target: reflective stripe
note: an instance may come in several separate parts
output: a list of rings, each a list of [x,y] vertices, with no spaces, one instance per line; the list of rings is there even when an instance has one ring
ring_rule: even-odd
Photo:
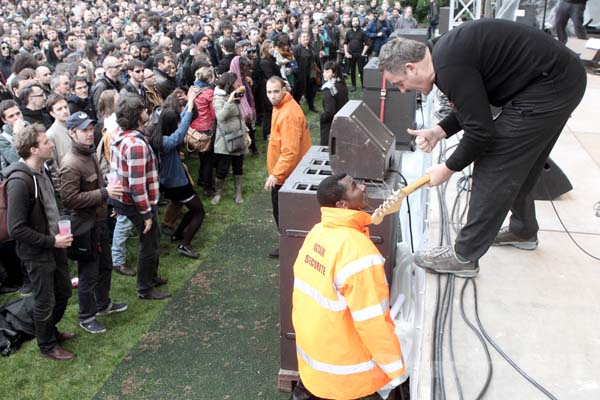
[[[384,372],[388,374],[401,370],[404,366],[403,360],[401,358],[400,360],[390,363],[391,364],[380,365],[380,367]]]
[[[348,264],[342,268],[340,272],[337,273],[334,279],[334,282],[337,288],[341,287],[349,277],[361,271],[371,267],[375,265],[380,265],[385,263],[385,259],[381,255],[377,254],[372,254],[361,258]]]
[[[342,296],[338,294],[339,301],[331,300],[325,297],[315,288],[311,286],[307,283],[295,277],[294,284],[294,288],[300,291],[310,297],[315,301],[322,307],[335,312],[343,311],[347,309],[347,305]]]
[[[312,369],[323,372],[339,375],[348,375],[370,371],[376,367],[376,363],[372,360],[366,362],[350,365],[337,365],[320,362],[311,358],[298,346],[296,346],[297,352],[302,358]]]
[[[385,311],[389,308],[389,304],[386,298],[382,303],[376,305],[352,312],[352,317],[355,322],[368,320],[372,318],[384,315]]]

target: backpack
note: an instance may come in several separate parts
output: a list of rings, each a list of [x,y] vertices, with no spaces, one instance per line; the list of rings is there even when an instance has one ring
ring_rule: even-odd
[[[15,171],[6,179],[2,179],[0,182],[0,243],[2,243],[11,240],[9,233],[7,213],[8,203],[6,190],[8,182],[13,179],[21,179],[28,183],[30,187],[30,192],[34,190],[31,190],[32,184],[28,182],[30,182],[29,175],[24,172],[20,171]],[[21,176],[14,176],[19,175]],[[36,195],[37,198],[37,192]]]

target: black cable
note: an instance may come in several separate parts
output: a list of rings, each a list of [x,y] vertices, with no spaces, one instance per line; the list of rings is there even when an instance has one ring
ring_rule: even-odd
[[[464,293],[468,282],[473,280],[473,278],[469,278],[465,280],[461,290],[460,300],[460,304],[461,314],[463,319],[469,328],[475,333],[477,337],[480,341],[485,352],[488,367],[488,371],[485,384],[478,395],[477,394],[476,400],[482,399],[488,388],[493,374],[493,367],[490,354],[486,343],[484,337],[471,322],[467,319],[464,309]]]
[[[451,300],[449,306],[449,322],[448,326],[449,342],[449,346],[450,360],[455,380],[455,382],[459,397],[459,400],[463,400],[463,396],[462,389],[455,363],[454,353],[453,338],[453,312],[455,280],[455,275],[449,275],[449,279],[452,281],[450,298]]]
[[[545,395],[549,398],[553,400],[559,400],[541,385],[527,374],[499,347],[487,333],[483,327],[479,317],[478,308],[478,299],[476,283],[473,279],[468,279],[465,283],[465,287],[470,280],[473,287],[474,299],[475,313],[475,317],[481,333],[485,338],[500,355],[522,376]]]
[[[553,200],[552,199],[548,188],[545,181],[545,176],[541,175],[542,179],[541,179],[548,199],[549,199],[553,209],[561,225],[571,240],[583,253],[596,260],[600,261],[600,257],[595,256],[584,249],[574,238],[570,232],[567,228],[559,214]]]
[[[409,234],[410,238],[411,252],[413,253],[415,252],[414,247],[413,231],[412,226],[412,218],[410,206],[409,196],[406,197],[407,207],[408,220],[409,228]],[[397,173],[401,179],[404,186],[408,186],[408,183],[406,179],[400,171],[392,170],[390,171]]]
[[[437,400],[437,385],[436,360],[437,352],[436,354],[437,344],[437,328],[438,316],[440,308],[440,304],[441,282],[441,275],[437,275],[437,280],[436,297],[435,301],[436,305],[434,314],[433,319],[433,330],[434,334],[432,336],[432,348],[433,350],[431,354],[432,372],[431,386],[432,400]]]

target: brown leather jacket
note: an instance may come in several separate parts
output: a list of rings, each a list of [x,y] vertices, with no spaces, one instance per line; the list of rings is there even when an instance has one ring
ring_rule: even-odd
[[[104,220],[108,217],[107,206],[108,193],[106,189],[106,184],[100,170],[93,146],[86,146],[73,141],[71,149],[63,159],[60,172],[61,176],[61,195],[64,206],[82,218],[89,219],[95,218],[96,221]]]

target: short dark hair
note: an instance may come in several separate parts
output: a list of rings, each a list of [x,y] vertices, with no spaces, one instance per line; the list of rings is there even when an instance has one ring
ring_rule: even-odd
[[[46,102],[46,107],[48,112],[53,112],[53,106],[57,104],[60,101],[67,101],[65,97],[59,94],[52,93],[48,98]]]
[[[69,86],[71,90],[74,90],[77,83],[78,82],[85,82],[87,86],[87,79],[84,77],[75,75],[70,81]]]
[[[232,38],[224,38],[222,44],[222,48],[227,51],[227,52],[232,53],[235,51],[235,40]]]
[[[10,99],[6,100],[2,100],[0,103],[0,116],[3,120],[5,118],[4,113],[9,109],[13,107],[18,107],[18,105],[14,100]]]
[[[343,200],[346,192],[346,188],[338,182],[348,175],[345,173],[340,173],[328,177],[323,180],[319,185],[317,191],[317,197],[320,207],[336,207],[336,203],[341,200]]]
[[[126,66],[127,71],[132,71],[136,69],[136,68],[140,68],[144,69],[145,64],[141,61],[137,59],[133,59],[128,62],[127,67]]]
[[[43,92],[43,89],[40,84],[36,83],[34,83],[25,87],[20,91],[19,96],[19,100],[20,100],[22,104],[26,106],[29,102],[30,97],[33,91],[33,87],[37,87],[41,89]]]
[[[120,95],[115,108],[116,118],[118,124],[121,129],[126,130],[138,129],[140,117],[144,111],[145,107],[141,98],[139,95],[132,93],[125,93]]]

